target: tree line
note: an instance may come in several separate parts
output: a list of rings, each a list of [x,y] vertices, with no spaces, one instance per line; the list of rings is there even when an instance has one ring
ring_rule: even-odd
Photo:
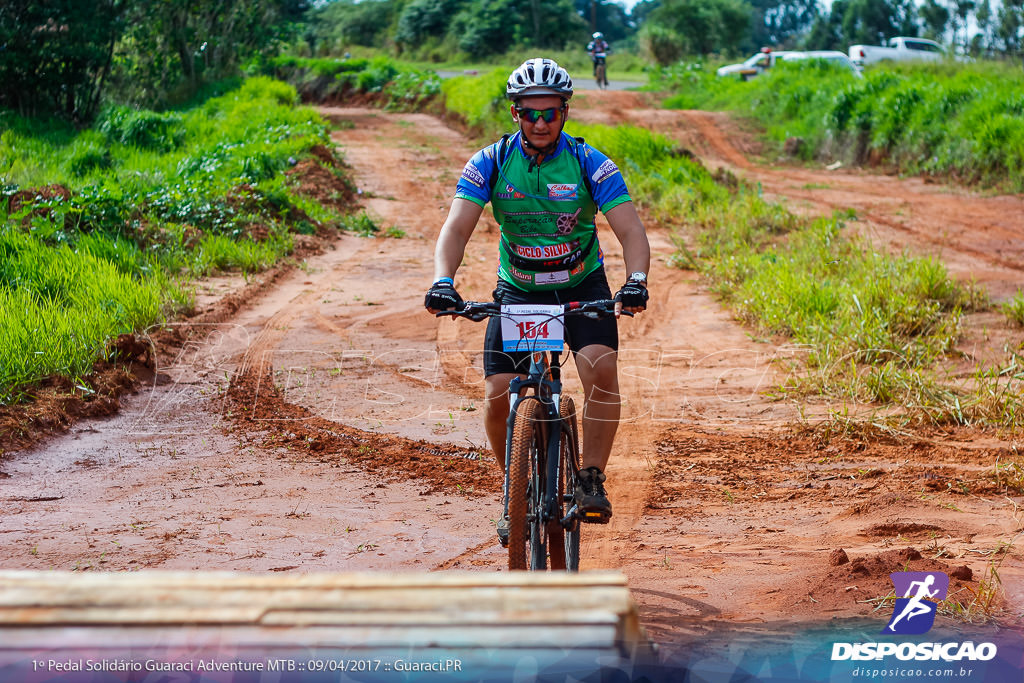
[[[977,55],[1019,55],[1024,37],[1024,0],[925,0],[920,6],[913,0],[835,0],[828,10],[817,0],[643,0],[629,13],[619,4],[610,0],[332,0],[310,11],[304,41],[313,54],[333,54],[352,45],[386,47],[397,53],[441,62],[460,52],[471,58],[485,58],[521,48],[580,49],[588,40],[591,31],[600,30],[612,44],[639,48],[657,63],[668,64],[685,57],[748,54],[762,47],[847,50],[854,43],[879,43],[896,35],[929,37],[954,46],[961,52]]]
[[[159,106],[194,91],[200,84],[235,74],[241,61],[261,52],[270,50],[290,39],[309,8],[306,0],[220,0],[206,3],[193,0],[5,0],[0,5],[0,105],[26,115],[55,114],[79,123],[88,122],[95,114],[104,96],[114,92],[120,102]]]
[[[237,73],[245,60],[290,49],[321,55],[341,55],[353,46],[377,47],[396,55],[441,62],[458,54],[477,60],[522,50],[582,50],[593,30],[601,30],[614,48],[635,48],[660,65],[706,55],[734,56],[752,53],[761,47],[846,50],[852,43],[878,43],[897,34],[933,37],[971,54],[1020,56],[1024,39],[1024,0],[858,0],[835,0],[827,11],[818,0],[643,0],[629,12],[612,0],[226,0],[203,3],[196,0],[6,0],[0,4],[0,106],[27,114],[53,113],[78,122],[89,122],[105,97],[123,103],[160,107],[181,99],[207,83]]]

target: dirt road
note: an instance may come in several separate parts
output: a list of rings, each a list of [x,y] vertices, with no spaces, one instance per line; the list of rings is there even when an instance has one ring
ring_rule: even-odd
[[[431,251],[462,165],[475,149],[464,137],[430,116],[335,108],[322,112],[339,125],[333,136],[352,168],[366,208],[383,225],[405,231],[401,238],[343,236],[330,250],[290,272],[162,369],[172,381],[138,392],[115,418],[80,422],[66,435],[0,463],[2,567],[101,571],[145,568],[261,571],[440,570],[453,568],[501,571],[505,559],[493,533],[500,482],[483,440],[480,361],[483,325],[431,319],[422,309],[422,294],[432,275]],[[616,513],[610,526],[584,528],[584,568],[620,568],[629,578],[651,636],[666,645],[728,625],[803,623],[871,614],[878,598],[891,592],[889,572],[905,568],[947,570],[965,603],[991,583],[997,566],[1008,606],[1023,603],[1024,579],[1018,537],[1022,530],[1021,490],[1008,485],[997,464],[1020,463],[1017,443],[965,432],[924,437],[822,440],[795,427],[804,414],[827,408],[771,401],[763,393],[778,383],[793,349],[752,337],[701,286],[697,274],[668,267],[672,244],[660,226],[648,225],[654,253],[651,309],[621,324],[624,419],[608,476]],[[594,120],[644,122],[688,142],[712,164],[722,159],[805,211],[829,210],[850,204],[866,215],[862,230],[895,247],[932,249],[926,230],[932,204],[945,204],[942,257],[1001,292],[1023,278],[1024,213],[1020,198],[984,198],[914,181],[849,173],[761,167],[748,162],[714,115],[647,110],[635,93],[579,97],[577,115]],[[489,218],[477,230],[459,274],[460,293],[485,300],[493,287],[497,228]],[[623,279],[621,254],[606,225],[601,230],[612,282]],[[997,230],[970,238],[978,215],[1000,217]],[[207,284],[210,299],[241,284],[227,277]],[[999,615],[1009,624],[1021,616],[1012,611]],[[579,382],[570,370],[566,384],[578,390]]]

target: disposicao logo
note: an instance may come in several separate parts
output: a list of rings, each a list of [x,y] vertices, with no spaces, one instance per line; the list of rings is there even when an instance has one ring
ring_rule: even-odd
[[[917,635],[925,633],[933,626],[937,609],[937,603],[945,599],[948,593],[949,577],[943,572],[895,572],[890,575],[898,595],[903,594],[903,598],[897,598],[892,616],[883,633],[892,633],[906,635]]]
[[[949,586],[949,578],[944,572],[895,572],[890,575],[897,595],[903,595],[896,599],[892,615],[882,634],[915,635],[924,634],[933,627],[938,603],[947,597]],[[994,643],[959,642],[903,642],[833,643],[832,661],[851,660],[882,660],[891,655],[902,661],[989,661],[997,655],[997,648]]]

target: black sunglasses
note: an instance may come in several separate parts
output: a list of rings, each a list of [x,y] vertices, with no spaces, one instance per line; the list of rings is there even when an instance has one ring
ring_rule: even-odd
[[[546,123],[551,123],[557,120],[564,108],[564,105],[560,107],[550,108],[541,110],[522,107],[516,107],[517,114],[531,124],[536,123],[541,117]]]

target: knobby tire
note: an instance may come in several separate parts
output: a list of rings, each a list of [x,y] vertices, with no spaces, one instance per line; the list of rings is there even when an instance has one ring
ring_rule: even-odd
[[[606,76],[606,65],[602,63],[596,66],[596,71],[595,75],[597,83],[599,89],[603,89],[607,87],[608,83]]]
[[[510,570],[523,570],[531,568],[531,556],[535,555],[535,545],[542,541],[537,537],[538,522],[530,523],[530,519],[539,520],[539,512],[533,502],[536,497],[536,486],[530,485],[539,463],[537,452],[539,432],[538,426],[544,423],[534,419],[540,404],[535,400],[529,399],[520,403],[517,410],[509,452],[509,467],[508,506],[509,526],[508,565]]]

